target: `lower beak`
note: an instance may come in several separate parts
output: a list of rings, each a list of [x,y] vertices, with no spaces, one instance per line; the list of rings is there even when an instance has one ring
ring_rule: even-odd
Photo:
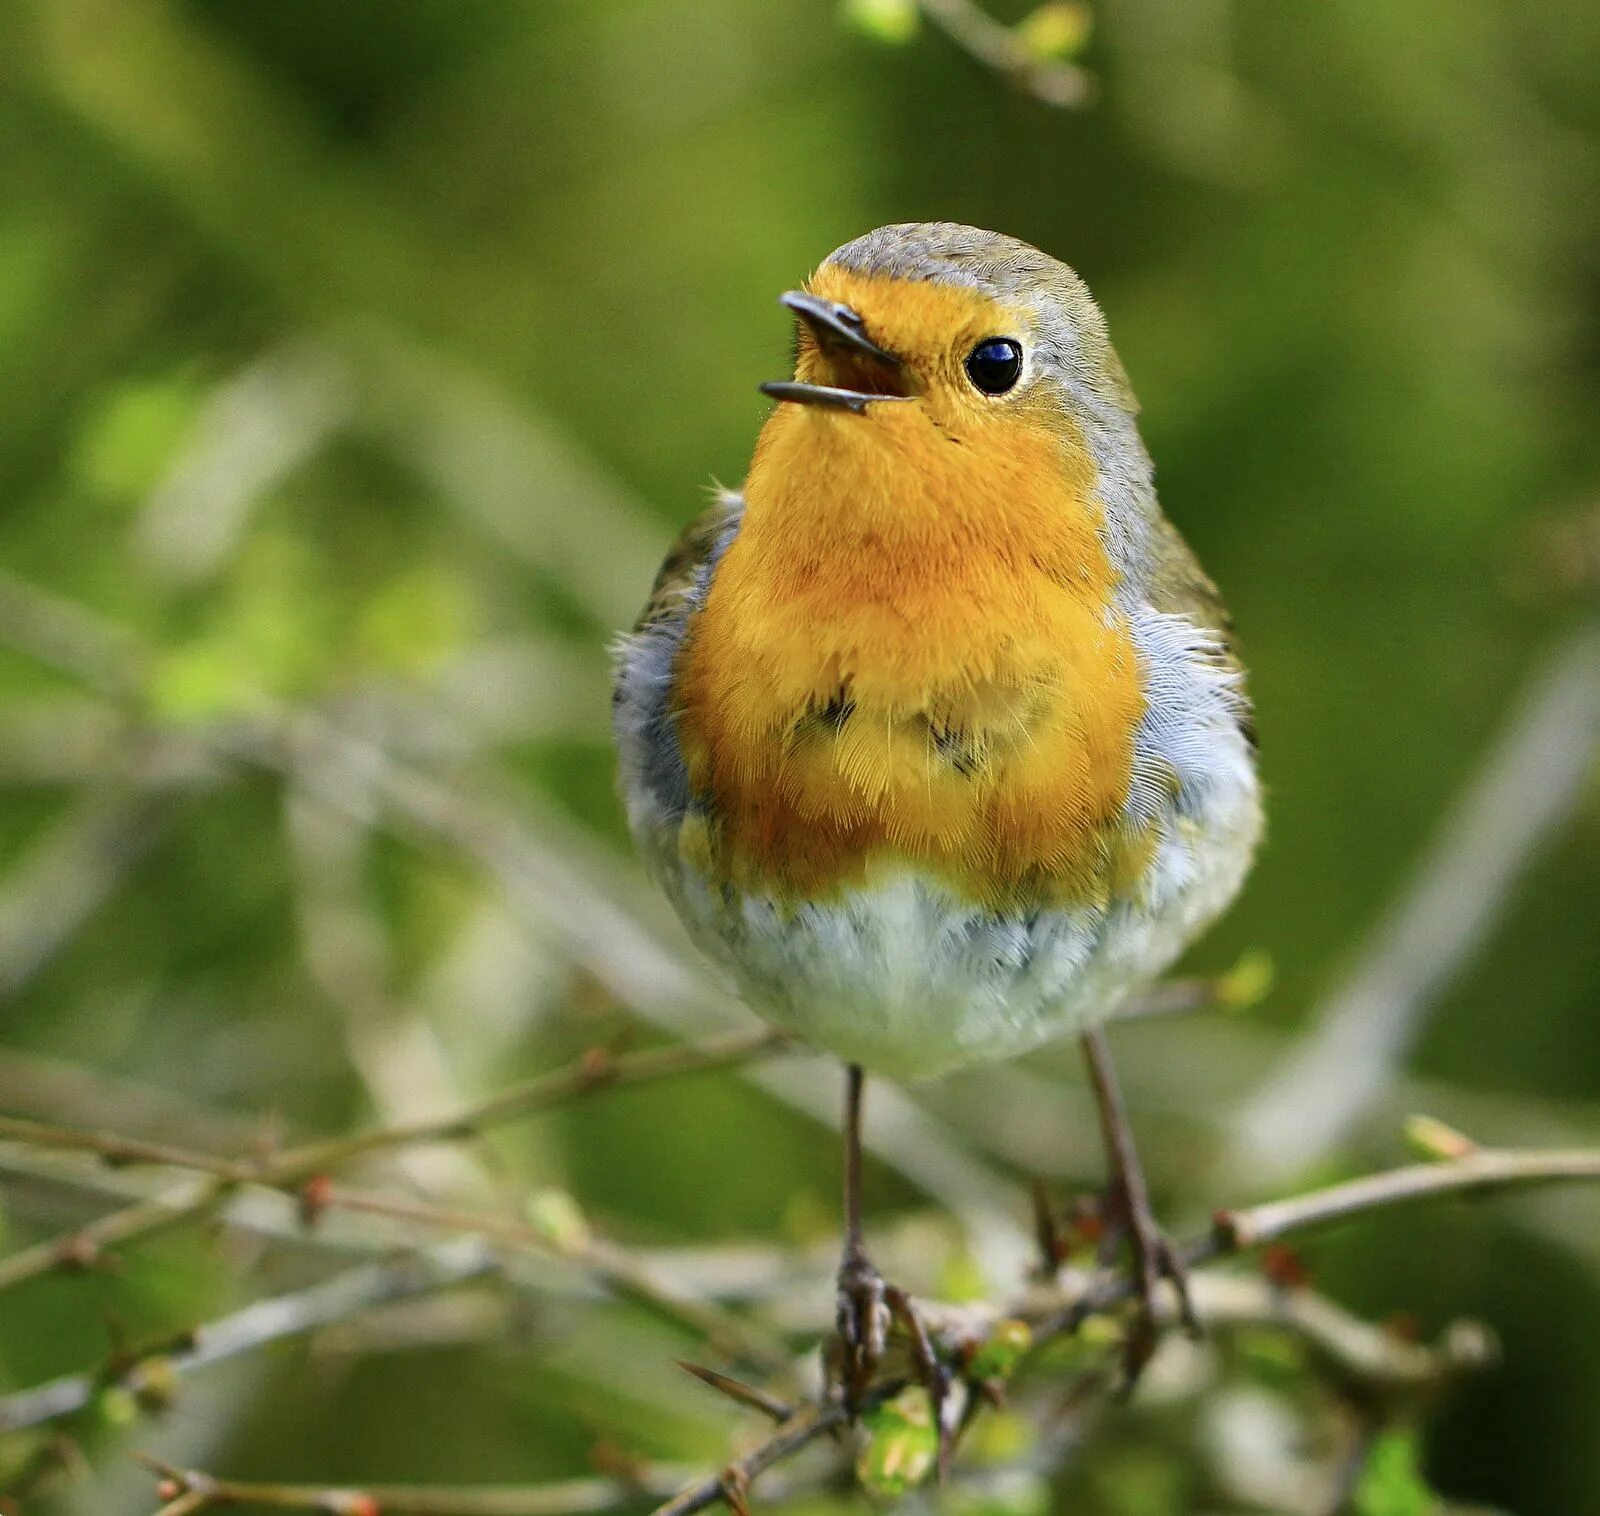
[[[774,399],[864,414],[870,402],[907,399],[902,387],[905,366],[901,360],[866,336],[863,318],[849,306],[802,291],[789,291],[779,300],[803,322],[823,354],[852,377],[859,376],[873,387],[861,388],[813,384],[796,380],[767,382],[760,386],[761,391]]]
[[[769,381],[758,385],[760,392],[776,400],[843,410],[864,415],[868,404],[873,402],[904,400],[905,396],[880,394],[831,386],[815,385],[798,381]]]

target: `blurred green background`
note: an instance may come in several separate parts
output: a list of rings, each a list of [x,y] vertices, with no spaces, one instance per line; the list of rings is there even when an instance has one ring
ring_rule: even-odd
[[[586,963],[568,923],[540,929],[550,893],[394,820],[363,766],[301,753],[208,766],[183,745],[277,707],[312,711],[400,762],[521,818],[552,854],[681,948],[630,859],[611,785],[606,642],[641,603],[655,559],[713,479],[737,483],[790,340],[775,298],[840,242],[891,219],[959,219],[1020,235],[1075,265],[1096,292],[1141,399],[1164,502],[1231,599],[1252,666],[1272,833],[1244,901],[1192,958],[1207,969],[1265,949],[1278,985],[1252,1017],[1139,1026],[1118,1042],[1156,1188],[1175,1221],[1303,1180],[1401,1159],[1398,1117],[1421,1107],[1503,1143],[1600,1142],[1600,801],[1592,760],[1504,901],[1356,1118],[1289,1172],[1239,1143],[1235,1124],[1399,897],[1425,849],[1581,614],[1548,526],[1596,512],[1600,482],[1600,9],[1589,0],[1100,1],[1083,61],[1101,85],[1091,108],[1055,111],[976,66],[931,25],[893,46],[842,23],[828,0],[0,0],[0,568],[100,619],[47,636],[59,664],[129,660],[131,685],[104,693],[38,658],[36,617],[0,613],[0,1097],[8,1111],[236,1149],[269,1124],[302,1136],[454,1106],[630,1028],[597,962],[624,946],[598,918]],[[668,1365],[682,1345],[624,1312],[574,1324],[536,1299],[491,1314],[437,1310],[345,1342],[281,1349],[189,1383],[160,1425],[79,1428],[97,1470],[51,1481],[39,1507],[116,1516],[155,1508],[124,1454],[137,1445],[256,1478],[530,1480],[581,1472],[597,1434],[653,1457],[716,1462],[728,1417]],[[1488,1319],[1503,1337],[1505,1365],[1448,1398],[1425,1435],[1428,1475],[1449,1496],[1534,1516],[1600,1509],[1600,1199],[1577,1193],[1399,1214],[1306,1246],[1319,1284],[1366,1313]],[[762,1088],[728,1073],[596,1100],[515,1128],[474,1153],[420,1155],[389,1175],[430,1195],[569,1189],[608,1234],[643,1248],[782,1239],[827,1251],[836,1174],[832,1133]],[[313,1252],[248,1245],[199,1227],[132,1250],[120,1273],[48,1278],[0,1297],[0,1389],[102,1360],[110,1321],[142,1340],[325,1270]],[[912,1097],[1008,1177],[993,1202],[1020,1222],[1030,1168],[1086,1188],[1100,1172],[1070,1048],[1007,1072],[958,1078]],[[1058,1495],[1084,1513],[1271,1509],[1219,1494],[1191,1455],[1142,1447],[1133,1410],[1120,1444]],[[81,1193],[11,1168],[4,1192],[7,1246],[55,1234],[96,1211]],[[925,1209],[919,1187],[884,1163],[869,1175],[878,1223]]]

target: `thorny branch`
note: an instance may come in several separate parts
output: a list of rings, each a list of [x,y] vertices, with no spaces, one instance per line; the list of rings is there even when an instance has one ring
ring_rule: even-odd
[[[381,1305],[414,1298],[494,1273],[495,1255],[477,1239],[463,1239],[345,1271],[306,1289],[257,1301],[168,1343],[133,1354],[116,1353],[100,1372],[68,1375],[0,1399],[0,1433],[15,1432],[71,1416],[86,1408],[97,1393],[115,1386],[156,1404],[168,1397],[177,1378],[279,1341],[308,1334]]]
[[[1194,1267],[1374,1210],[1435,1196],[1600,1177],[1600,1151],[1472,1152],[1451,1161],[1405,1166],[1281,1201],[1219,1213],[1212,1231],[1186,1245],[1183,1256]],[[1262,1320],[1298,1333],[1353,1376],[1393,1385],[1432,1383],[1483,1362],[1489,1351],[1483,1334],[1458,1327],[1434,1350],[1390,1341],[1307,1292],[1281,1292],[1258,1281],[1209,1277],[1200,1282],[1200,1314],[1215,1327]],[[196,1335],[193,1345],[167,1357],[182,1372],[280,1336],[311,1330],[348,1310],[490,1272],[493,1256],[479,1250],[448,1254],[419,1269],[417,1260],[353,1271],[288,1302],[265,1302]],[[1110,1311],[1133,1295],[1132,1276],[1116,1272],[1080,1286],[1073,1280],[1033,1292],[1006,1308],[922,1306],[923,1316],[941,1350],[954,1356],[969,1350],[1004,1319],[1028,1325],[1035,1347],[1075,1331],[1088,1316]],[[845,1412],[831,1399],[794,1411],[765,1441],[721,1473],[692,1484],[660,1510],[674,1516],[705,1509],[842,1424]],[[614,1288],[660,1306],[711,1338],[737,1344],[747,1325],[707,1302],[689,1302],[667,1291],[623,1254],[586,1239],[555,1244],[563,1256],[574,1256]],[[549,1234],[516,1222],[444,1210],[403,1199],[325,1188],[317,1201],[469,1233],[476,1238],[550,1248]],[[78,1375],[0,1402],[0,1429],[34,1424],[78,1409],[105,1379]],[[143,1162],[153,1145],[28,1123],[8,1126],[8,1137]],[[239,1497],[205,1475],[180,1479],[173,1499],[194,1498],[185,1510]],[[159,1145],[161,1164],[195,1167],[208,1174],[233,1162]],[[305,1509],[360,1511],[371,1507],[327,1505],[324,1490]],[[478,1506],[485,1511],[563,1509],[558,1505]],[[380,1505],[379,1509],[436,1511],[438,1504]],[[767,1367],[781,1367],[782,1354],[749,1353]],[[873,1391],[878,1404],[903,1386],[893,1381]],[[138,1364],[122,1371],[135,1384]],[[586,1499],[600,1487],[585,1483]]]
[[[555,1482],[521,1488],[509,1486],[379,1486],[358,1490],[318,1486],[221,1480],[202,1471],[144,1459],[160,1479],[157,1494],[167,1502],[157,1516],[182,1516],[215,1508],[241,1505],[322,1513],[326,1516],[577,1516],[639,1505],[641,1501],[664,1496],[682,1476],[677,1470],[634,1464],[614,1475]]]
[[[1483,1151],[1449,1162],[1413,1165],[1336,1185],[1289,1200],[1220,1213],[1212,1230],[1181,1249],[1191,1268],[1369,1211],[1439,1195],[1579,1179],[1600,1180],[1600,1151],[1501,1153]],[[1484,1331],[1461,1324],[1431,1351],[1408,1344],[1384,1344],[1382,1337],[1309,1293],[1276,1291],[1245,1306],[1248,1295],[1224,1293],[1237,1280],[1194,1280],[1199,1319],[1213,1326],[1262,1319],[1298,1332],[1347,1369],[1380,1383],[1423,1385],[1481,1366],[1494,1352]],[[725,1500],[730,1488],[742,1490],[760,1474],[846,1422],[843,1406],[829,1401],[799,1410],[767,1439],[726,1469],[686,1487],[655,1516],[689,1516]],[[1134,1296],[1137,1281],[1123,1271],[1090,1284],[1065,1304],[1051,1296],[1023,1300],[1007,1316],[1029,1326],[1035,1348],[1076,1330],[1087,1317],[1109,1311]],[[957,1347],[940,1328],[938,1307],[918,1307],[942,1349]],[[878,1405],[904,1387],[904,1380],[877,1386],[867,1402]],[[974,1322],[971,1313],[955,1313],[956,1332],[972,1333]]]
[[[0,1290],[60,1268],[91,1266],[110,1247],[145,1239],[210,1215],[241,1185],[256,1185],[298,1196],[311,1220],[324,1209],[345,1208],[487,1237],[575,1264],[610,1289],[647,1306],[755,1364],[773,1370],[787,1364],[783,1351],[742,1319],[685,1293],[640,1261],[582,1228],[559,1232],[492,1216],[443,1209],[332,1186],[327,1172],[359,1155],[420,1142],[458,1139],[605,1086],[635,1085],[730,1063],[770,1051],[782,1042],[774,1033],[735,1035],[694,1047],[651,1050],[615,1057],[597,1051],[565,1070],[504,1093],[474,1109],[444,1118],[309,1145],[260,1160],[226,1158],[164,1144],[0,1116],[0,1140],[92,1154],[111,1163],[151,1163],[203,1175],[175,1203],[167,1196],[117,1210],[66,1237],[36,1245],[0,1261]]]

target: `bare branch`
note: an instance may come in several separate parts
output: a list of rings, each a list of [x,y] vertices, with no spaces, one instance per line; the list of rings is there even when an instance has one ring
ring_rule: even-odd
[[[444,1117],[398,1124],[300,1149],[293,1156],[302,1168],[313,1171],[335,1168],[360,1155],[423,1143],[459,1141],[605,1088],[620,1088],[742,1064],[783,1048],[789,1039],[777,1030],[739,1031],[700,1042],[652,1049],[618,1056],[596,1046],[568,1067],[507,1089],[466,1110]]]
[[[1377,1174],[1242,1211],[1223,1211],[1217,1216],[1217,1226],[1230,1251],[1258,1247],[1297,1232],[1343,1220],[1362,1213],[1436,1196],[1578,1180],[1600,1179],[1600,1149],[1544,1152],[1508,1152],[1478,1151],[1450,1162],[1422,1163]]]
[[[254,1302],[238,1311],[186,1333],[184,1342],[168,1351],[157,1350],[98,1373],[72,1374],[0,1399],[0,1433],[13,1432],[68,1417],[85,1408],[96,1394],[114,1385],[131,1391],[135,1396],[165,1394],[166,1381],[255,1350],[272,1342],[302,1336],[380,1305],[421,1296],[495,1272],[495,1256],[479,1239],[466,1239],[345,1272],[300,1291]]]
[[[184,1169],[206,1177],[173,1195],[130,1205],[64,1237],[31,1247],[0,1261],[0,1290],[65,1266],[93,1265],[107,1248],[141,1240],[212,1214],[238,1186],[250,1184],[300,1195],[306,1184],[360,1154],[426,1141],[456,1139],[605,1087],[637,1084],[729,1064],[779,1046],[778,1036],[764,1032],[723,1038],[702,1048],[666,1048],[616,1057],[596,1052],[564,1070],[493,1098],[480,1107],[445,1118],[309,1145],[263,1161],[222,1158],[165,1144],[14,1118],[0,1118],[0,1140],[93,1154],[112,1163],[150,1163]],[[568,1236],[478,1213],[453,1211],[317,1184],[314,1202],[316,1210],[335,1206],[493,1238],[576,1265],[618,1293],[645,1304],[752,1363],[770,1370],[786,1367],[788,1358],[782,1347],[736,1317],[669,1283],[657,1270],[583,1230]]]
[[[580,1479],[533,1486],[374,1486],[357,1490],[324,1486],[230,1481],[143,1457],[142,1461],[161,1477],[160,1495],[173,1498],[158,1516],[242,1505],[319,1513],[323,1516],[474,1516],[580,1516],[638,1505],[642,1499],[657,1498],[682,1476],[670,1468],[643,1466],[628,1469],[626,1476]]]

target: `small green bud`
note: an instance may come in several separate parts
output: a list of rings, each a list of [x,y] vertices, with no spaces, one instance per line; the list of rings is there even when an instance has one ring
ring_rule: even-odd
[[[565,1190],[547,1188],[533,1192],[526,1201],[526,1214],[533,1227],[564,1254],[579,1253],[589,1245],[591,1235],[587,1221],[573,1196]]]
[[[94,1412],[97,1418],[104,1426],[119,1429],[130,1427],[140,1420],[140,1406],[137,1398],[132,1392],[120,1385],[110,1385],[100,1391],[94,1402]]]
[[[1408,1117],[1403,1126],[1403,1134],[1407,1143],[1419,1156],[1432,1161],[1448,1161],[1466,1158],[1479,1151],[1479,1145],[1457,1130],[1436,1118],[1421,1113]]]
[[[927,1390],[913,1385],[862,1417],[867,1437],[857,1461],[857,1475],[860,1485],[870,1497],[888,1500],[900,1499],[925,1481],[937,1462],[938,1434]]]
[[[1032,1332],[1026,1323],[1014,1318],[1001,1321],[973,1354],[968,1366],[971,1377],[980,1381],[1005,1380],[1009,1378],[1033,1343]]]
[[[1075,57],[1086,45],[1092,30],[1092,17],[1088,6],[1075,0],[1053,0],[1037,8],[1016,27],[1016,36],[1029,57],[1040,62],[1060,61]]]
[[[131,1377],[128,1387],[140,1407],[147,1412],[158,1413],[169,1409],[177,1397],[178,1377],[170,1358],[157,1356],[145,1360],[139,1365],[136,1375]]]
[[[1270,954],[1260,950],[1252,950],[1244,953],[1217,981],[1217,999],[1220,1006],[1226,1010],[1237,1011],[1252,1009],[1267,997],[1275,981],[1275,967]]]
[[[921,12],[915,0],[842,0],[840,11],[841,24],[875,41],[888,45],[903,45],[914,39],[920,30]]]

